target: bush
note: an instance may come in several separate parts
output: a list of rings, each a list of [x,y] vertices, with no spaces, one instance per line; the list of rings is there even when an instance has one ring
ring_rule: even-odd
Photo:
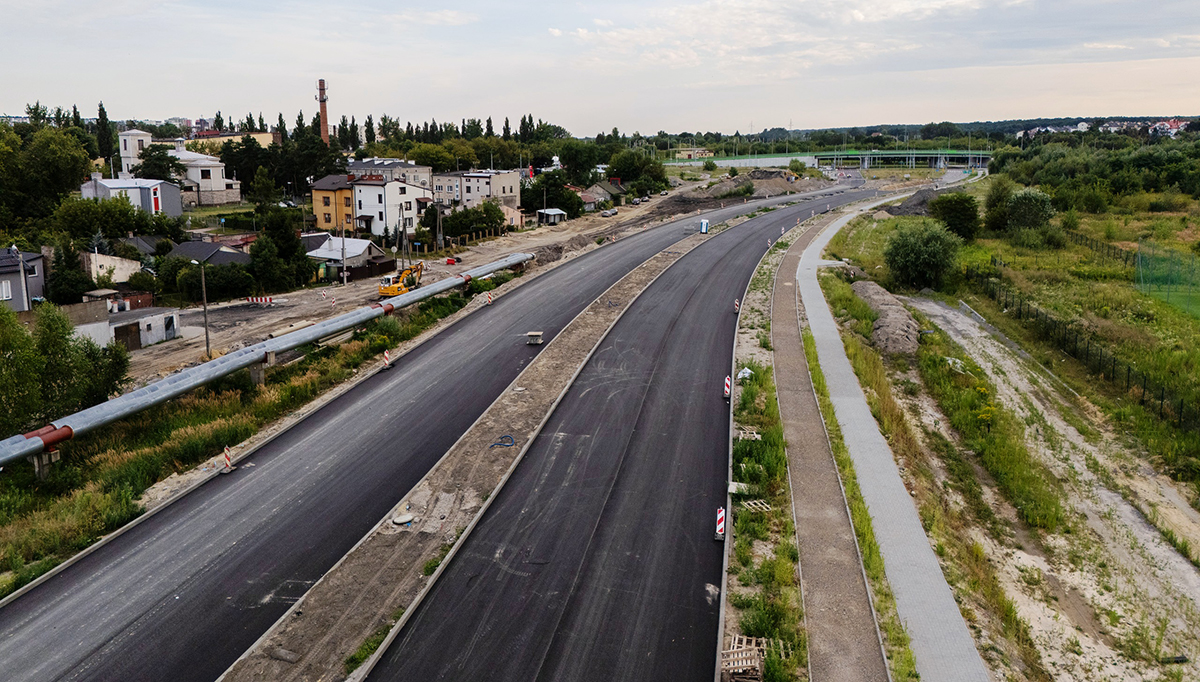
[[[716,162],[711,159],[706,159],[703,164],[703,169],[710,172],[715,171],[717,168]]]
[[[1007,226],[1009,230],[1031,229],[1040,230],[1047,226],[1054,213],[1050,196],[1036,189],[1028,188],[1013,193],[1008,200],[1008,222]]]
[[[738,175],[738,171],[736,167],[732,166],[730,166],[728,174],[730,178],[735,177]]]
[[[1061,221],[1061,226],[1063,230],[1072,231],[1077,231],[1080,226],[1080,218],[1078,212],[1073,208],[1062,214]]]
[[[156,293],[158,288],[158,284],[154,276],[144,271],[139,271],[131,274],[128,280],[128,285],[137,291],[143,291],[151,293]]]
[[[972,241],[980,229],[980,221],[978,203],[974,197],[961,191],[938,196],[929,203],[929,211],[931,216],[944,223],[949,230],[960,237],[965,241]]]
[[[917,224],[902,226],[892,235],[885,247],[884,258],[892,276],[897,282],[917,288],[939,286],[954,266],[962,239],[936,222],[926,221]]]

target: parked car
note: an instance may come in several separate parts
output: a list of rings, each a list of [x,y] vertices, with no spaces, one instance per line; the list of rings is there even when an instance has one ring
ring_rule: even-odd
[[[641,199],[642,202],[648,202],[650,201],[650,197],[648,196],[643,196]]]
[[[664,190],[660,192],[660,196],[668,196],[668,191],[666,190]]]
[[[610,217],[614,215],[616,211],[612,209],[607,209],[600,213],[601,217]]]
[[[642,200],[638,198],[635,198],[631,200],[633,205],[638,205],[640,204]]]

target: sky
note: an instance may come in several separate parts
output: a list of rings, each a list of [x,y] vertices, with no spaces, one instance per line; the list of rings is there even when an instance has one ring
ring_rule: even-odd
[[[515,126],[523,113],[561,125],[578,137],[607,132],[757,131],[773,127],[810,128],[1044,117],[1200,114],[1200,15],[1195,0],[998,0],[759,0],[558,2],[510,1],[434,3],[364,0],[345,2],[193,0],[0,0],[0,113],[18,115],[35,99],[52,108],[77,104],[86,118],[103,99],[110,119],[200,118],[221,110],[227,119],[244,120],[247,111],[273,122],[281,111],[290,126],[299,110],[313,116],[316,79],[327,79],[331,118],[388,114],[405,122],[493,117],[497,131],[507,115]]]

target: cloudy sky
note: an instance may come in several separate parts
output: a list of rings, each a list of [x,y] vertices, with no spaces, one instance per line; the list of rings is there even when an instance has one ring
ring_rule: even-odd
[[[790,124],[796,128],[1033,117],[1200,114],[1200,13],[1195,0],[764,0],[557,2],[493,2],[418,3],[407,0],[331,2],[144,0],[0,0],[0,113],[20,114],[27,102],[79,107],[89,117],[102,99],[111,118],[202,117],[221,109],[227,118],[262,112],[270,122],[282,110],[290,126],[298,110],[313,114],[316,78],[329,82],[331,116],[385,114],[412,121],[494,117],[497,130],[506,115],[515,123],[524,112],[560,124],[581,137],[617,126],[624,132],[757,130]]]

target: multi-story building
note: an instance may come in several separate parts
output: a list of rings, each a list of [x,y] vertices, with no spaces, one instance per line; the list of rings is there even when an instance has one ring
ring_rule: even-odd
[[[389,181],[396,180],[421,187],[429,187],[431,183],[432,168],[393,158],[371,157],[360,160],[354,159],[349,160],[346,173],[356,176],[380,176]]]
[[[439,203],[457,208],[475,208],[485,200],[493,199],[510,208],[520,208],[520,175],[519,171],[473,170],[434,174],[433,179],[433,198]]]
[[[368,231],[377,236],[383,235],[385,228],[393,235],[402,224],[407,233],[413,232],[432,194],[431,189],[395,180],[388,180],[379,175],[357,176],[349,182],[353,189],[355,218],[358,230]]]
[[[327,176],[312,183],[312,205],[317,227],[329,231],[342,228],[353,229],[355,212],[354,205],[354,190],[347,175],[336,174]]]

